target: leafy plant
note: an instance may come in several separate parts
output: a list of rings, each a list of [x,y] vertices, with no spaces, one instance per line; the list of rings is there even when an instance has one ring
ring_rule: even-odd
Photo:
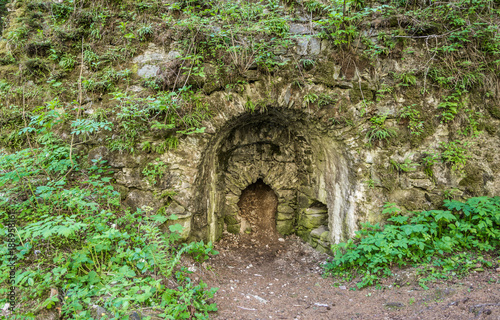
[[[429,277],[420,279],[420,284],[425,288],[425,283],[430,280],[460,273],[465,274],[471,268],[464,268],[464,264],[458,263],[457,253],[465,250],[479,254],[483,251],[495,250],[500,244],[500,197],[481,197],[468,199],[465,203],[457,201],[446,200],[444,204],[446,210],[437,210],[414,212],[411,217],[400,215],[394,204],[386,204],[384,211],[391,214],[390,223],[383,228],[376,224],[365,223],[360,231],[356,233],[355,239],[336,245],[332,245],[333,259],[324,266],[326,274],[341,277],[348,281],[360,276],[357,286],[361,288],[377,283],[380,278],[392,275],[391,267],[396,266],[417,265],[433,265],[432,269],[423,269],[423,273],[433,270],[434,274]],[[467,256],[460,254],[458,257],[467,258]]]
[[[421,119],[420,111],[416,110],[415,108],[416,104],[412,104],[414,105],[404,107],[401,111],[400,114],[400,118],[403,119],[407,119],[408,121],[408,129],[410,130],[410,134],[418,136],[422,134],[424,129],[424,123]]]
[[[144,41],[149,38],[153,35],[153,25],[151,24],[146,24],[142,26],[136,31],[141,41]]]
[[[399,86],[403,86],[406,87],[411,86],[416,84],[417,79],[415,75],[411,71],[409,72],[402,73],[398,74],[395,74],[395,78],[400,81]]]
[[[437,163],[440,159],[439,155],[432,153],[424,153],[422,158],[421,160],[421,164],[425,173],[430,177],[434,177],[433,169],[433,165]]]
[[[305,95],[304,94],[303,102],[304,106],[309,107],[310,104],[314,103],[319,99],[318,95],[313,92],[310,92]]]
[[[459,140],[448,142],[441,142],[440,146],[442,149],[441,158],[443,163],[450,164],[452,169],[457,171],[462,172],[466,164],[468,159],[471,158],[467,149],[470,143],[466,142],[462,142]]]
[[[411,172],[416,170],[416,168],[418,165],[417,163],[413,163],[410,158],[405,158],[403,162],[398,162],[392,159],[390,159],[390,163],[392,168],[399,172]]]
[[[56,302],[60,304],[62,317],[72,318],[77,314],[80,319],[91,319],[90,303],[102,306],[115,318],[124,318],[133,310],[152,307],[163,312],[165,317],[208,319],[208,312],[216,310],[216,306],[207,302],[215,293],[215,288],[207,290],[205,284],[201,281],[195,283],[189,277],[188,271],[179,267],[182,255],[190,254],[200,261],[215,253],[210,243],[194,242],[187,244],[177,244],[183,227],[175,222],[178,217],[155,214],[147,206],[132,212],[121,208],[119,193],[114,190],[111,181],[112,172],[102,159],[93,159],[91,166],[80,166],[81,158],[71,142],[66,142],[57,136],[54,129],[65,124],[72,115],[62,112],[62,104],[57,98],[49,103],[35,110],[27,126],[18,131],[30,141],[29,148],[20,149],[10,154],[0,151],[0,219],[0,240],[4,242],[0,249],[0,281],[6,283],[10,273],[6,221],[9,212],[15,212],[18,223],[16,235],[16,258],[18,262],[15,279],[18,301],[18,314],[27,317],[42,308],[52,308]],[[78,118],[71,123],[74,135],[90,134],[109,127],[107,122]],[[145,169],[145,175],[150,178],[160,177],[165,167],[160,164],[153,164]],[[49,296],[50,288],[58,288],[59,295]],[[160,279],[167,279],[174,286],[165,286]],[[168,225],[167,231],[161,228],[164,224]],[[6,298],[1,298],[0,303],[7,302]]]
[[[61,58],[59,62],[59,66],[60,66],[65,70],[72,70],[74,67],[76,63],[75,57],[70,54],[66,53]]]
[[[164,163],[158,158],[156,158],[154,163],[148,163],[142,172],[145,177],[149,183],[153,185],[157,184],[159,179],[161,179],[166,172],[167,170],[167,165]]]
[[[371,144],[373,140],[388,140],[392,137],[394,137],[397,135],[396,130],[392,128],[386,127],[385,122],[387,118],[387,115],[376,115],[370,119],[371,124],[366,136],[368,139],[368,143]]]
[[[441,116],[441,122],[444,123],[454,120],[456,114],[458,113],[460,105],[460,93],[454,93],[454,94],[444,97],[444,101],[440,103],[439,102],[438,109],[443,109]]]

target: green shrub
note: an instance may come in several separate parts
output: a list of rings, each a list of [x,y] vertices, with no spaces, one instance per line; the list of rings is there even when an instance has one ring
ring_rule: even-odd
[[[465,203],[457,201],[446,200],[444,204],[446,210],[437,210],[414,212],[412,217],[399,215],[399,211],[391,204],[386,204],[384,212],[393,215],[387,220],[391,223],[382,228],[379,224],[373,225],[369,223],[364,224],[361,230],[356,233],[355,239],[331,247],[334,254],[334,259],[325,265],[326,274],[342,277],[347,280],[351,280],[360,275],[360,281],[356,284],[360,288],[377,283],[380,278],[392,275],[391,267],[400,266],[429,264],[439,267],[439,272],[433,271],[435,277],[445,277],[450,274],[466,272],[472,267],[457,262],[457,253],[467,251],[476,252],[479,256],[481,252],[494,250],[500,247],[500,197],[480,197],[468,199]],[[425,287],[425,282],[430,278],[422,278],[420,284]],[[469,257],[462,253],[461,257]]]
[[[56,302],[60,304],[62,317],[70,318],[77,314],[79,319],[91,319],[91,304],[100,305],[109,311],[115,319],[123,319],[133,310],[148,308],[159,310],[163,317],[175,319],[208,319],[208,312],[216,310],[216,306],[206,301],[215,294],[216,288],[207,290],[203,282],[194,283],[189,277],[188,271],[178,265],[184,254],[191,254],[197,261],[203,261],[211,254],[216,254],[210,243],[196,242],[182,245],[178,243],[182,226],[174,223],[177,217],[154,214],[150,208],[144,207],[133,212],[122,209],[119,195],[111,184],[112,173],[102,160],[94,159],[90,166],[79,166],[83,162],[74,149],[74,145],[67,143],[54,134],[55,128],[67,124],[71,115],[62,111],[63,105],[56,99],[34,111],[28,125],[20,131],[29,142],[29,147],[10,154],[0,152],[0,242],[0,292],[6,293],[10,269],[6,223],[8,214],[16,213],[16,259],[15,284],[18,303],[17,314],[29,317],[43,308],[52,308]],[[72,135],[88,135],[111,128],[107,121],[98,122],[87,119],[71,120]],[[144,172],[149,177],[157,177],[161,172],[161,167]],[[51,288],[57,288],[61,297],[49,295]],[[4,294],[0,300],[2,304],[8,302]],[[175,286],[165,285],[164,278]]]

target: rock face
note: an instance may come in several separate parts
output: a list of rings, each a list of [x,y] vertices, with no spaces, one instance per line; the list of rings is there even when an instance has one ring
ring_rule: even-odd
[[[217,78],[215,67],[205,65],[206,78],[197,83],[204,91],[204,99],[214,112],[211,118],[204,120],[205,134],[182,136],[178,148],[161,154],[138,151],[134,155],[111,152],[102,146],[89,150],[89,160],[103,158],[115,169],[116,186],[125,205],[167,215],[175,214],[179,220],[166,222],[164,230],[172,223],[179,223],[184,227],[181,235],[184,240],[218,240],[224,231],[239,233],[252,229],[252,223],[238,207],[243,191],[258,181],[268,186],[276,196],[275,230],[283,235],[296,234],[320,251],[328,251],[330,245],[351,238],[362,222],[378,223],[387,218],[379,213],[384,202],[391,201],[408,211],[439,207],[446,196],[461,195],[498,195],[500,191],[500,155],[491,151],[500,148],[500,135],[494,130],[500,123],[496,118],[488,118],[489,134],[474,140],[476,146],[467,150],[472,156],[462,171],[451,170],[451,165],[432,155],[438,154],[444,144],[456,139],[450,124],[442,123],[434,116],[440,102],[437,93],[422,97],[414,87],[389,97],[379,93],[387,74],[408,70],[415,61],[380,60],[374,63],[369,73],[360,66],[344,66],[328,58],[333,52],[327,41],[318,39],[313,25],[297,23],[289,26],[295,42],[294,50],[278,47],[275,54],[284,60],[301,60],[307,82],[300,82],[293,78],[261,76],[255,68],[249,67],[237,89],[221,89],[223,79]],[[168,71],[174,68],[180,53],[174,50],[168,52],[151,44],[144,53],[133,60],[136,74],[144,78],[162,78],[166,87],[173,87]],[[399,117],[402,106],[412,106],[421,116],[424,127],[418,136],[410,134],[408,120]],[[145,167],[156,159],[168,167],[163,176],[154,183],[143,174]],[[390,140],[373,138],[374,120],[384,118],[382,128],[391,128],[398,137]],[[146,137],[153,144],[162,144],[161,137]]]
[[[167,53],[163,50],[157,47],[151,43],[146,51],[141,55],[134,58],[133,61],[137,66],[137,75],[142,78],[151,78],[156,77],[160,69],[160,64],[165,63],[172,61],[180,56],[180,53],[177,51],[171,51]]]

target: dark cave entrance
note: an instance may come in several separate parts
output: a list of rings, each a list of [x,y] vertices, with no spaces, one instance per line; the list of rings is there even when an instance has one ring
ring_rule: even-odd
[[[279,236],[276,227],[276,217],[278,202],[278,198],[277,196],[271,187],[264,183],[262,179],[258,179],[255,183],[251,184],[242,192],[238,203],[239,213],[241,220],[241,233],[245,233],[258,238],[271,240]]]

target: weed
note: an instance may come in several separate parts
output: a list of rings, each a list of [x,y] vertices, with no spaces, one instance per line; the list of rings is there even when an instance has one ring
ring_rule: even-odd
[[[373,140],[378,140],[382,141],[384,140],[388,140],[392,137],[394,137],[397,135],[396,131],[392,128],[386,127],[385,122],[387,118],[387,115],[378,116],[378,115],[370,119],[371,124],[366,136],[368,139],[368,143],[370,146]]]
[[[151,24],[144,24],[146,25],[142,25],[137,31],[140,41],[144,41],[151,37],[153,34],[153,25]]]
[[[410,172],[415,171],[418,165],[417,163],[413,163],[410,158],[405,158],[403,162],[398,162],[392,159],[390,159],[390,161],[391,167],[400,173],[405,172]]]
[[[414,105],[404,107],[401,111],[400,114],[400,118],[403,119],[407,119],[408,121],[408,129],[410,130],[410,134],[418,136],[422,134],[424,129],[424,123],[421,119],[420,111],[416,110],[415,108],[416,104],[412,104]]]
[[[400,81],[400,82],[398,86],[402,86],[406,87],[411,86],[416,84],[417,79],[415,75],[414,76],[414,72],[410,71],[410,72],[401,73],[399,74],[395,74],[395,78]]]
[[[303,104],[305,107],[309,107],[309,105],[314,103],[319,99],[318,95],[312,92],[311,92],[304,95],[303,100]]]
[[[433,171],[433,167],[438,161],[440,157],[437,155],[433,153],[424,153],[422,157],[420,162],[422,166],[424,171],[429,177],[433,177],[434,175]]]
[[[397,208],[392,205],[387,205],[385,212],[393,216],[387,220],[392,223],[387,225],[382,229],[379,224],[373,225],[366,223],[362,225],[362,229],[356,233],[355,239],[332,246],[332,250],[335,255],[334,259],[325,265],[325,273],[335,276],[342,277],[349,281],[358,274],[362,277],[356,285],[360,288],[377,283],[380,277],[392,276],[391,267],[396,265],[403,266],[410,264],[433,264],[432,269],[428,269],[425,273],[429,275],[431,280],[449,275],[454,272],[466,273],[468,269],[463,269],[464,265],[472,265],[462,260],[467,257],[465,253],[446,255],[467,250],[478,252],[493,250],[500,244],[500,197],[481,197],[468,199],[465,203],[454,201],[446,200],[444,204],[446,210],[437,210],[414,212],[412,217],[399,215]],[[426,279],[421,281],[421,285],[425,286]]]
[[[455,116],[458,112],[461,105],[460,103],[460,99],[461,93],[454,93],[454,94],[444,97],[444,101],[440,103],[439,102],[438,108],[443,110],[441,114],[441,123],[446,123],[450,121],[454,120]]]
[[[142,170],[142,174],[144,175],[146,179],[151,185],[155,185],[157,184],[159,179],[163,177],[167,170],[167,165],[164,163],[158,158],[156,158],[154,163],[148,163],[144,169]]]
[[[469,147],[470,143],[466,142],[462,142],[459,140],[448,142],[441,142],[440,146],[442,150],[441,156],[442,162],[451,165],[451,169],[455,171],[463,172],[463,170],[468,160],[471,156],[467,148]]]

